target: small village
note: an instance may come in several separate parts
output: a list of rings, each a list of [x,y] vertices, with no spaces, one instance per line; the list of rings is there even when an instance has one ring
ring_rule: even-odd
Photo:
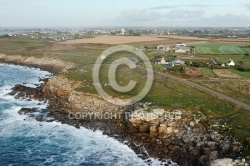
[[[175,66],[185,65],[190,66],[194,66],[195,63],[191,61],[187,61],[186,58],[187,57],[193,57],[191,58],[195,59],[195,51],[193,48],[193,46],[188,46],[187,44],[180,42],[179,42],[174,45],[159,45],[151,47],[152,51],[153,50],[158,52],[154,52],[158,54],[165,53],[171,53],[174,55],[174,59],[170,60],[165,60],[167,59],[163,56],[162,58],[157,58],[152,60],[153,64],[160,65],[164,65],[164,67],[169,68],[171,68]],[[205,63],[208,67],[210,64],[217,65],[217,67],[233,67],[236,65],[235,64],[234,60],[230,59],[229,58],[227,63],[221,63],[214,57],[211,58],[211,63]],[[143,46],[139,46],[138,45],[137,50],[141,50],[145,51],[150,47]],[[200,66],[195,66],[198,67]]]

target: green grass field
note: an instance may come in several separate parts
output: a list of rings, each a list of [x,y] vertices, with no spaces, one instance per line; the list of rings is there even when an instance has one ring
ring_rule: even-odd
[[[240,111],[243,116],[248,116],[246,119],[249,119],[249,114],[243,110],[239,110],[235,109],[235,105],[225,102],[191,87],[189,87],[179,82],[166,78],[162,76],[156,75],[154,79],[153,87],[148,95],[144,98],[142,102],[150,102],[155,106],[163,107],[167,110],[172,110],[177,108],[181,108],[195,112],[201,111],[214,118],[229,120],[235,133],[241,137],[250,136],[250,128],[249,121],[241,121],[242,119],[241,114],[236,114]],[[61,74],[72,80],[81,81],[85,81],[89,83],[89,86],[83,86],[78,88],[77,91],[92,93],[96,94],[97,93],[92,83],[92,73],[93,65],[102,52],[111,45],[97,44],[83,44],[75,45],[72,47],[66,48],[54,49],[55,42],[47,39],[42,39],[38,40],[27,38],[2,38],[0,41],[0,53],[15,55],[36,56],[47,56],[60,59],[69,62],[73,62],[76,66]],[[145,84],[145,72],[137,69],[133,70],[128,69],[126,66],[119,68],[117,82],[122,85],[126,85],[130,79],[139,82],[133,91],[126,93],[115,92],[108,83],[107,72],[111,61],[118,57],[125,56],[134,56],[125,52],[121,52],[111,56],[106,62],[101,71],[101,81],[102,79],[104,89],[112,96],[122,98],[128,98],[135,95],[142,89]],[[161,54],[154,51],[154,49],[146,52],[150,59],[165,57],[168,61],[174,58],[174,54],[170,52]],[[218,57],[220,61],[226,61],[233,58],[238,64],[243,59],[242,55],[221,55]],[[224,45],[212,44],[207,44],[200,47],[209,47],[203,50],[205,50],[218,53],[220,47]],[[208,77],[213,77],[214,73],[205,67],[201,72]],[[246,58],[242,64],[248,65],[249,62]],[[213,56],[211,55],[201,54],[201,56]],[[245,128],[236,128],[240,125]]]
[[[225,64],[230,60],[228,59],[232,59],[235,63],[236,65],[249,67],[250,65],[250,56],[238,55],[217,55],[216,57],[219,61],[220,62]]]
[[[208,77],[216,77],[216,75],[213,71],[212,69],[206,68],[201,68],[200,70],[203,76]]]
[[[232,72],[244,78],[246,78],[250,79],[250,72],[243,72],[236,70],[232,70]]]
[[[34,56],[38,56],[43,55],[44,52],[42,50],[46,49],[46,46],[48,46],[50,41],[49,39],[40,39],[38,40],[25,37],[20,37],[16,38],[0,38],[0,49],[1,53],[9,54],[13,55],[17,55]]]
[[[198,54],[241,54],[241,55],[246,53],[250,53],[250,47],[242,47],[246,45],[238,44],[231,44],[213,43],[209,43],[211,44],[206,44],[192,45],[195,46],[195,52]]]

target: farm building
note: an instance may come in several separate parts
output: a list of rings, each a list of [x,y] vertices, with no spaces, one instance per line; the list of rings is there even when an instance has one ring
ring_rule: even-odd
[[[170,62],[166,62],[165,58],[160,59],[162,60],[156,59],[158,60],[154,60],[154,63],[157,64],[168,64]]]
[[[162,45],[158,45],[157,48],[159,50],[166,51],[170,51],[172,49],[168,46]]]
[[[178,42],[176,45],[176,47],[183,47],[181,46],[186,47],[186,44],[182,43],[183,42]]]
[[[155,65],[156,64],[160,64],[161,60],[159,59],[153,61]]]
[[[182,60],[176,59],[174,60],[172,60],[171,63],[173,63],[175,65],[182,65],[186,63]]]
[[[227,66],[235,66],[235,65],[234,61],[230,59],[227,64]]]
[[[139,46],[135,49],[140,50],[145,50],[145,47],[143,46]]]
[[[190,47],[182,46],[180,47],[178,47],[176,51],[175,49],[175,53],[187,53],[191,51],[191,48]]]
[[[167,64],[167,68],[169,68],[180,65],[184,65],[186,63],[182,60],[177,59],[173,60],[169,63]]]
[[[166,60],[164,59],[166,58],[162,58],[161,62],[159,63],[163,64],[167,64]]]

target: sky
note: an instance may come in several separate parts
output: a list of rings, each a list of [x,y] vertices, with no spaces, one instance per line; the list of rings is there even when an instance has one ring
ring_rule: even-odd
[[[193,27],[246,27],[244,26],[250,27],[250,0],[0,0],[0,27],[78,27],[101,26],[122,26],[126,27],[131,26],[146,26],[150,27],[165,26],[171,27],[180,26],[184,27],[188,26]]]

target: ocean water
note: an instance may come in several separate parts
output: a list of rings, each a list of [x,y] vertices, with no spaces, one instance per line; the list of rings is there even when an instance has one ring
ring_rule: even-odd
[[[22,107],[29,108],[47,108],[46,104],[42,104],[37,101],[31,101],[25,100],[21,101],[17,100],[12,96],[8,95],[14,85],[19,84],[23,84],[27,86],[35,87],[40,83],[38,77],[43,78],[48,77],[50,73],[34,69],[12,65],[0,64],[0,166],[30,166],[65,165],[72,166],[76,165],[91,166],[143,166],[148,164],[137,156],[134,152],[125,145],[112,138],[105,136],[99,131],[94,132],[84,128],[77,129],[68,125],[55,122],[38,122],[33,118],[26,115],[19,115],[18,112]],[[164,164],[156,160],[152,160],[152,165],[158,166]]]

